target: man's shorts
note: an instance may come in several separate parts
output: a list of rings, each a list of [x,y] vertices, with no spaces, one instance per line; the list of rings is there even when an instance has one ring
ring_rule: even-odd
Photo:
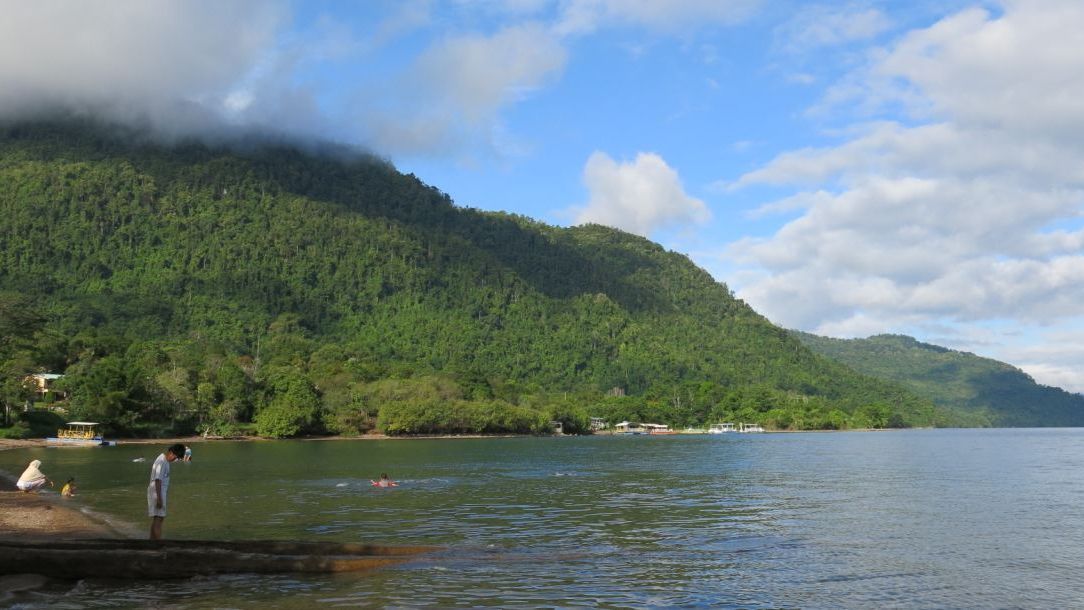
[[[147,496],[148,510],[148,516],[153,517],[166,517],[166,498],[164,493],[163,495],[163,501],[161,509],[156,508],[156,500],[157,496],[155,486],[152,484],[148,486]]]

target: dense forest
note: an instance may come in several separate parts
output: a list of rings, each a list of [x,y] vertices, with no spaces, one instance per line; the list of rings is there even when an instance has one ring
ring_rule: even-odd
[[[940,406],[951,409],[962,416],[968,425],[1005,427],[1084,426],[1084,396],[1067,392],[1059,388],[1040,385],[1020,369],[998,361],[917,341],[910,337],[898,335],[880,335],[862,339],[840,340],[796,332],[795,336],[816,352],[838,361],[866,374],[895,381]]]
[[[446,194],[372,156],[326,145],[302,147],[255,137],[216,147],[195,141],[161,145],[130,131],[66,120],[0,125],[0,367],[3,403],[17,414],[35,397],[21,381],[30,372],[57,372],[65,400],[12,418],[7,435],[34,434],[35,419],[61,405],[66,417],[104,422],[112,434],[146,436],[200,432],[216,435],[255,434],[272,437],[332,433],[541,433],[560,420],[566,432],[585,431],[590,416],[688,426],[721,421],[757,422],[777,430],[955,425],[968,420],[892,382],[881,381],[816,354],[787,332],[771,324],[685,257],[638,237],[600,226],[553,227],[519,216],[456,207]]]

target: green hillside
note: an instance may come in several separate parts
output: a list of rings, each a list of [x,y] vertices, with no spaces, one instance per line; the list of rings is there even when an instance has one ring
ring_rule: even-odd
[[[1067,392],[1059,388],[1040,385],[1024,372],[1005,363],[916,341],[912,338],[898,335],[882,335],[861,339],[845,340],[820,337],[806,333],[794,332],[795,336],[816,352],[836,360],[866,374],[895,381],[944,408],[966,414],[977,425],[1014,427],[1027,426],[1084,426],[1084,396]]]
[[[949,425],[960,422],[897,385],[866,377],[808,350],[785,331],[769,323],[686,258],[639,237],[599,226],[556,228],[526,218],[456,207],[446,195],[378,159],[328,147],[305,150],[269,141],[251,141],[220,148],[194,143],[160,146],[129,132],[118,132],[69,121],[0,127],[0,318],[26,317],[0,344],[0,364],[8,381],[32,369],[63,372],[69,415],[108,422],[115,433],[164,434],[196,429],[224,434],[255,430],[267,437],[326,432],[359,433],[376,427],[390,433],[540,431],[554,418],[573,431],[587,427],[587,416],[692,425],[716,421],[755,421],[780,429]],[[21,404],[26,395],[10,381],[3,392],[7,404]]]

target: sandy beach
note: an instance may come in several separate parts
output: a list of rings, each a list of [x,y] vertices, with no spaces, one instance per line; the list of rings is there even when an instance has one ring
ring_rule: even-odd
[[[101,520],[79,510],[77,498],[67,499],[51,494],[38,494],[4,490],[0,492],[0,536],[7,538],[86,538],[125,537],[114,527]],[[5,480],[5,487],[15,487]]]
[[[8,473],[0,472],[0,538],[25,540],[47,538],[125,538],[138,536],[139,532],[134,525],[113,522],[84,508],[77,497],[65,498],[60,496],[56,487],[37,493],[25,493],[15,489],[15,479]],[[21,443],[13,446],[35,446],[36,441],[6,441],[5,446],[10,449],[9,443]]]

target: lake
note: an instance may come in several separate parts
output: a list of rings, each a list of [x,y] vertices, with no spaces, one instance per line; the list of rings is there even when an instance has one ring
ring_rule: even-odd
[[[401,544],[440,544],[445,551],[366,574],[328,576],[234,576],[162,583],[58,582],[13,600],[26,608],[132,607],[159,604],[175,608],[498,607],[991,608],[1081,607],[1084,603],[1084,429],[1019,429],[1011,430],[925,430],[881,432],[346,441],[223,442],[194,444],[194,462],[174,462],[165,535],[172,538],[292,539]],[[75,475],[80,485],[77,504],[146,530],[145,491],[151,463],[163,446],[123,445],[112,448],[49,448],[0,452],[0,468],[17,475],[30,459],[43,459],[43,470],[58,482]],[[380,490],[369,483],[385,471],[401,485]]]

